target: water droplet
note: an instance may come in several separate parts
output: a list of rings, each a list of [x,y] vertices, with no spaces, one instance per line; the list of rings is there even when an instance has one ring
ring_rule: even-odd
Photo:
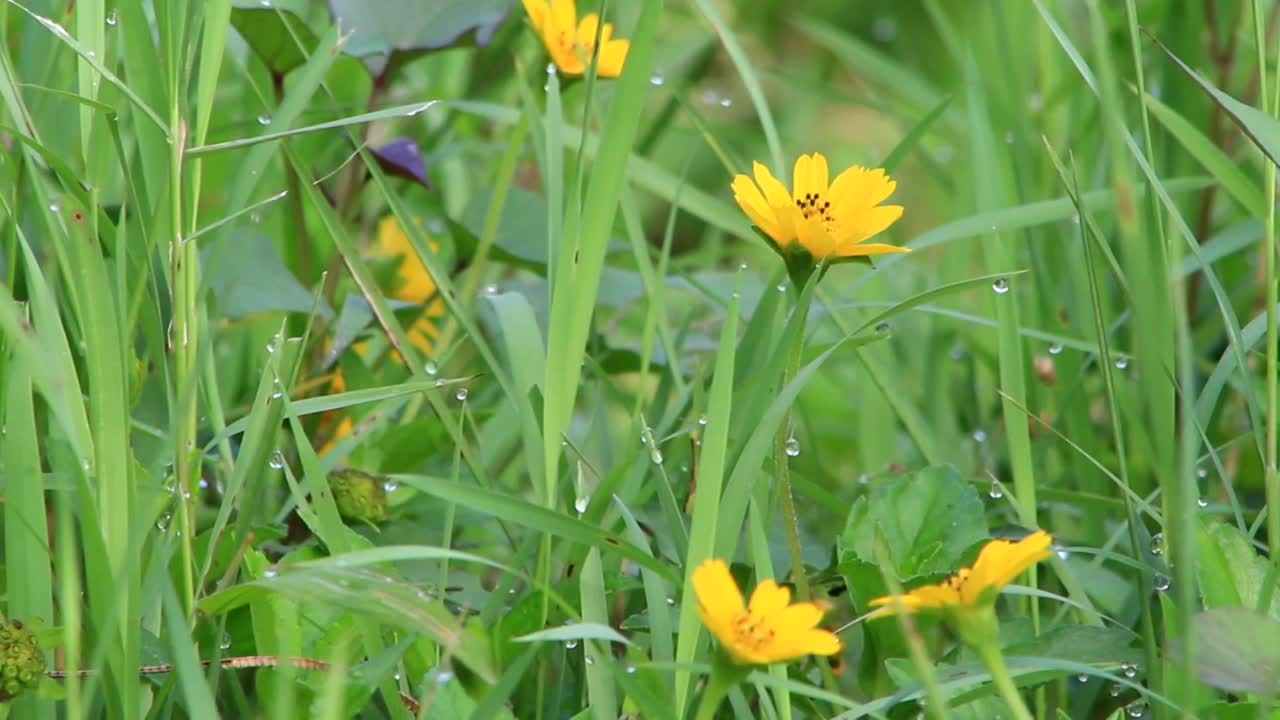
[[[719,102],[719,105],[723,108],[732,108],[733,102],[730,98],[726,97],[722,97]]]
[[[219,644],[219,648],[222,650],[227,650],[231,647],[232,643],[231,636],[227,633],[223,633],[222,637]]]
[[[56,197],[50,203],[48,207],[51,212],[58,213],[62,210],[60,202]]]
[[[780,283],[780,284],[776,286],[776,290],[779,292],[785,292],[787,288],[786,283]]]
[[[978,429],[972,432],[972,438],[975,443],[982,444],[987,440],[988,436],[986,431],[982,429]]]
[[[896,39],[898,28],[896,19],[889,17],[882,17],[877,19],[872,23],[871,30],[871,34],[876,41],[883,43],[891,43]]]
[[[573,649],[577,647],[579,643],[577,639],[573,639],[565,641],[564,645],[566,649]]]
[[[586,664],[589,665],[593,665],[594,661],[593,657],[587,655],[584,659]]]
[[[433,383],[434,387],[442,387],[448,384],[447,379],[439,378]]]
[[[786,440],[785,445],[785,454],[789,457],[793,458],[799,456],[801,452],[799,442],[794,436]]]
[[[392,480],[388,480],[383,483],[384,492],[389,493],[393,493],[397,491],[399,487],[398,482]]]
[[[458,389],[455,395],[456,399],[464,402],[468,399],[469,391],[467,387],[463,387]]]
[[[446,684],[450,682],[455,678],[454,673],[448,670],[439,670],[434,675],[434,682],[437,684]]]
[[[118,10],[113,9],[111,13],[107,16],[106,20],[106,24],[110,26],[115,26],[118,22]]]
[[[1171,582],[1170,578],[1168,576],[1161,574],[1156,574],[1153,579],[1153,587],[1160,592],[1165,592],[1170,588]]]
[[[1129,359],[1121,357],[1117,359],[1114,364],[1117,370],[1124,370],[1128,368],[1129,364]]]
[[[993,480],[988,493],[992,499],[1000,499],[1004,497],[1005,492],[1002,484],[997,480]]]
[[[1126,715],[1131,718],[1141,718],[1147,714],[1147,706],[1146,702],[1140,699],[1126,706],[1125,711]]]
[[[965,357],[966,351],[963,344],[958,343],[953,346],[950,352],[950,356],[953,361],[961,361]]]
[[[270,0],[260,0],[260,6],[264,8],[270,8],[272,5]]]
[[[1162,532],[1157,532],[1151,537],[1150,546],[1150,553],[1158,556],[1164,554],[1164,537]]]
[[[275,344],[273,343],[268,343],[267,346],[267,352],[270,353],[274,353],[275,349]]]
[[[697,423],[702,426],[706,426],[710,420],[707,415],[703,414],[698,418]]]
[[[172,518],[172,514],[166,512],[156,521],[156,528],[162,532],[167,530]]]
[[[1122,666],[1122,673],[1127,678],[1133,678],[1137,676],[1138,672],[1138,668],[1136,664],[1128,663],[1124,663]]]
[[[674,597],[667,597],[665,600],[667,605],[669,606],[673,606],[677,603],[676,602]]]
[[[637,670],[636,666],[632,665],[627,665],[625,669],[626,674],[636,674]]]
[[[649,440],[649,436],[652,432],[647,427],[642,430],[640,437],[640,441],[642,445],[647,445]]]
[[[267,113],[262,113],[257,118],[257,122],[261,125],[266,126],[271,124],[272,120],[271,115]]]
[[[1007,278],[999,278],[992,283],[992,290],[998,294],[1004,294],[1008,292],[1010,288]]]
[[[428,376],[436,376],[439,372],[439,368],[436,362],[432,360],[428,360],[424,366],[424,370]]]
[[[661,465],[664,461],[664,456],[661,450],[655,445],[650,451],[649,455],[651,460],[654,464]]]
[[[1082,673],[1076,676],[1076,680],[1080,683],[1087,683],[1090,677],[1086,674]]]
[[[273,469],[279,470],[285,466],[285,460],[283,454],[278,448],[273,453],[269,462],[269,466]]]
[[[1050,355],[1059,355],[1063,350],[1063,346],[1056,343],[1049,346],[1048,351]]]
[[[278,575],[278,571],[276,566],[269,566],[264,569],[263,573],[263,577],[269,579],[274,578]]]
[[[879,333],[889,333],[892,329],[892,325],[887,322],[881,322],[875,326],[875,331]]]
[[[1110,697],[1117,697],[1121,694],[1123,690],[1123,686],[1118,684],[1110,686],[1109,693]]]
[[[496,295],[500,292],[499,287],[495,284],[489,284],[484,287],[484,294],[490,296]]]
[[[270,397],[273,400],[277,400],[282,399],[283,393],[279,391],[273,393]]]
[[[546,70],[547,75],[552,76],[558,75],[558,70],[557,66],[553,63],[548,63]]]
[[[1196,474],[1199,479],[1206,479],[1209,473],[1208,469],[1202,466],[1197,468]]]
[[[1207,508],[1209,504],[1208,498],[1204,497],[1199,497],[1197,500],[1197,505],[1201,508]]]
[[[659,72],[655,72],[650,79],[650,84],[657,87],[665,85],[665,77]]]
[[[86,53],[87,58],[90,60],[96,59],[96,52],[92,50],[88,50]]]
[[[576,511],[580,514],[585,513],[589,505],[590,497],[588,496],[582,496],[575,499],[574,506]]]

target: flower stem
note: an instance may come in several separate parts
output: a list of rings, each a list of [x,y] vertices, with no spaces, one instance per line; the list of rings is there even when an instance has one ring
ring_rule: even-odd
[[[793,494],[787,450],[792,431],[791,422],[792,412],[789,408],[779,429],[775,450],[779,497],[782,507],[786,535],[792,568],[791,573],[795,580],[798,600],[807,601],[812,597],[804,568],[802,550],[800,542],[798,516]],[[803,352],[809,307],[812,300],[812,292],[807,288],[797,293],[798,298],[796,308],[798,327],[795,334],[784,374],[782,385],[783,389],[792,382],[798,372]]]
[[[718,654],[695,716],[695,720],[712,720],[727,694],[748,673],[749,669],[738,666]]]
[[[1033,717],[1009,672],[1002,653],[996,642],[989,642],[972,648],[987,668],[997,689],[1012,712],[1015,720],[1033,720]]]

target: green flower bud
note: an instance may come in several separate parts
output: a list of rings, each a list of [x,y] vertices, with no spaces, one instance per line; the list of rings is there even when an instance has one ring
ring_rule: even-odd
[[[34,690],[44,673],[46,666],[44,656],[38,644],[34,633],[23,628],[22,623],[16,620],[6,624],[0,624],[0,702],[8,702],[25,690]]]
[[[329,477],[329,484],[340,514],[347,520],[363,522],[375,526],[387,517],[387,500],[383,481],[377,477],[358,470],[347,468],[332,472]]]

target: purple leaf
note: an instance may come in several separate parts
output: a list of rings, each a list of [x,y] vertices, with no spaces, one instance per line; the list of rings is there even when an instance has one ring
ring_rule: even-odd
[[[425,162],[417,142],[409,138],[398,138],[373,151],[383,171],[391,175],[418,182],[428,190],[433,189],[428,177]]]

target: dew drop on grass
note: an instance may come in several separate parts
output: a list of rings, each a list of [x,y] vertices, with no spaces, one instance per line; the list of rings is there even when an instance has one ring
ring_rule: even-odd
[[[1171,582],[1168,576],[1161,574],[1156,574],[1153,579],[1153,587],[1160,592],[1165,592],[1170,588]]]
[[[574,506],[576,511],[580,514],[585,513],[588,507],[590,500],[590,496],[582,496],[575,499]]]
[[[428,376],[436,376],[439,372],[439,368],[436,362],[428,359],[424,366],[424,370]]]
[[[997,480],[993,480],[988,493],[992,499],[999,499],[1003,498],[1005,493],[1003,485]]]
[[[398,482],[391,480],[385,481],[383,486],[384,492],[389,493],[393,493],[397,491],[399,487]]]
[[[702,426],[706,426],[710,420],[707,415],[703,414],[698,418],[697,423]]]
[[[661,450],[655,446],[650,451],[650,459],[654,464],[661,465],[664,461],[664,456]]]
[[[110,26],[115,26],[118,22],[118,10],[113,9],[111,13],[107,16],[106,20],[106,24]]]
[[[553,63],[548,63],[546,70],[547,75],[554,76],[558,74],[558,70],[557,66]]]
[[[265,568],[263,572],[263,577],[268,579],[275,578],[278,574],[278,569],[274,566],[270,566]]]
[[[463,402],[467,400],[469,395],[469,391],[467,387],[463,387],[458,389],[455,395],[456,399]]]
[[[1076,680],[1080,683],[1087,683],[1090,677],[1086,674],[1082,673],[1076,676]]]
[[[270,125],[272,119],[270,114],[264,113],[257,117],[257,122],[261,125],[265,126]]]
[[[454,677],[454,673],[448,670],[439,670],[434,675],[434,680],[436,684],[446,684],[452,681]]]
[[[665,600],[667,605],[670,606],[674,606],[676,602],[674,597],[667,597]]]
[[[732,108],[733,102],[730,98],[726,97],[722,97],[719,102],[719,105],[723,108]]]
[[[1050,355],[1058,355],[1063,351],[1063,346],[1057,343],[1049,345],[1048,351]]]
[[[59,200],[55,198],[50,203],[48,207],[51,212],[55,213],[59,213],[61,210],[61,205]]]
[[[1199,479],[1206,479],[1209,473],[1207,468],[1203,467],[1197,467],[1196,474]]]
[[[162,532],[167,530],[172,518],[171,513],[165,513],[156,521],[156,528]]]
[[[992,289],[995,293],[1003,295],[1009,291],[1010,287],[1009,282],[1007,278],[999,278],[993,282]]]
[[[988,436],[986,431],[982,429],[976,429],[972,434],[972,438],[975,443],[982,444],[987,440]]]
[[[484,287],[484,294],[488,296],[495,296],[500,292],[499,287],[495,284],[489,284]]]
[[[1208,498],[1204,497],[1199,497],[1197,500],[1197,505],[1201,508],[1207,508],[1209,504]]]
[[[1126,706],[1125,711],[1126,715],[1131,718],[1141,718],[1145,716],[1147,712],[1147,706],[1145,702],[1146,701],[1138,700]]]
[[[587,656],[583,659],[587,665],[592,665],[594,664],[594,660],[591,656]]]
[[[887,322],[882,322],[877,324],[874,331],[881,333],[889,333],[892,329],[892,325]]]
[[[656,87],[664,86],[665,82],[665,77],[659,72],[655,72],[650,79],[650,84]]]
[[[273,469],[279,470],[284,467],[285,461],[282,452],[277,448],[273,453],[269,462],[269,466]]]
[[[1127,678],[1134,678],[1138,673],[1137,665],[1132,663],[1124,663],[1122,666],[1122,673]]]
[[[1150,546],[1150,552],[1154,555],[1162,555],[1164,552],[1164,537],[1162,532],[1157,532],[1151,537]]]
[[[564,645],[566,649],[573,649],[577,647],[579,643],[577,639],[573,639],[565,641]]]
[[[231,637],[228,633],[224,633],[219,644],[219,648],[222,650],[227,650],[231,647],[232,643]]]
[[[1116,369],[1120,370],[1124,370],[1128,368],[1129,364],[1129,359],[1121,357],[1123,358],[1118,358],[1115,362]]]
[[[625,669],[626,674],[636,674],[637,670],[636,666],[632,665],[627,665]]]
[[[785,452],[788,457],[794,458],[799,456],[801,452],[799,442],[796,438],[792,437],[786,440],[785,445]]]

